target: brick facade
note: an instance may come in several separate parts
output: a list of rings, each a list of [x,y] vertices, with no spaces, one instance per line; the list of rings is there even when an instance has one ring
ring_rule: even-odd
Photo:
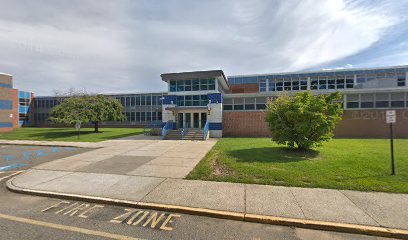
[[[230,85],[230,89],[228,93],[258,93],[259,91],[259,84],[255,83],[256,84],[244,84]]]
[[[389,138],[389,128],[385,122],[385,110],[348,110],[350,111],[344,111],[343,120],[337,124],[335,131],[335,137],[346,138]],[[264,112],[260,111],[236,112],[229,112],[225,111],[223,114],[223,135],[227,137],[270,137],[264,117]],[[394,128],[395,138],[408,138],[408,110],[404,109],[396,110],[397,114],[397,122]]]

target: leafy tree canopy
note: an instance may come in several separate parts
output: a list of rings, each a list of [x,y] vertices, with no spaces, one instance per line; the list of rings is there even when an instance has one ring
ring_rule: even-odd
[[[341,120],[342,112],[342,107],[340,102],[341,98],[341,94],[337,92],[326,95],[321,94],[315,95],[309,92],[298,93],[291,97],[287,95],[282,95],[273,101],[269,101],[267,105],[266,118],[267,123],[272,136],[272,140],[280,144],[284,144],[294,148],[305,149],[309,149],[315,147],[320,146],[323,141],[329,141],[333,136],[333,132],[336,124]]]
[[[122,104],[118,100],[100,95],[83,95],[81,96],[69,97],[64,99],[62,103],[54,107],[51,111],[51,115],[50,120],[56,123],[70,124],[74,124],[78,122],[87,123],[93,123],[95,128],[95,132],[98,132],[98,128],[99,122],[106,121],[122,121],[126,119],[122,112]]]

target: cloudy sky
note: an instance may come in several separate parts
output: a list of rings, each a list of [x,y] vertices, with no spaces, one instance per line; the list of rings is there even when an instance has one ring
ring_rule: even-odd
[[[222,69],[228,75],[263,73],[349,67],[369,67],[408,64],[408,1],[390,0],[386,1],[368,0],[349,1],[337,0],[264,0],[208,0],[202,1],[180,0],[104,0],[0,0],[1,11],[0,18],[0,72],[13,74],[16,88],[34,91],[36,95],[52,95],[55,89],[63,90],[68,88],[85,89],[89,92],[136,92],[165,90],[165,85],[160,80],[160,73],[214,69]]]

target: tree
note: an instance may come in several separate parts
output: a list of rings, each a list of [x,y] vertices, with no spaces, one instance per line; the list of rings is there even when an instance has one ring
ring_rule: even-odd
[[[291,97],[287,95],[282,95],[273,101],[269,101],[267,105],[266,118],[267,123],[272,136],[272,140],[280,144],[284,144],[290,147],[304,150],[319,146],[325,141],[329,141],[333,136],[333,132],[336,124],[341,120],[342,112],[343,113],[340,101],[342,96],[339,92],[332,93],[328,95],[319,94],[314,96],[309,92],[298,93]]]
[[[122,121],[126,119],[122,112],[122,105],[118,100],[100,95],[83,95],[81,96],[69,97],[65,99],[62,103],[54,107],[51,111],[51,115],[50,120],[56,123],[70,124],[74,124],[78,122],[86,123],[90,123],[94,124],[94,131],[99,133],[99,122],[104,121]]]

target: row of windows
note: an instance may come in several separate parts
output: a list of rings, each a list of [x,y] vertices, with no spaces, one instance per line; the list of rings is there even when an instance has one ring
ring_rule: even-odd
[[[331,77],[336,76],[356,75],[360,76],[367,75],[383,75],[385,74],[390,76],[395,75],[400,75],[404,74],[408,72],[408,68],[396,68],[392,69],[383,69],[361,70],[355,70],[332,72],[326,72],[304,73],[280,74],[265,75],[251,76],[229,76],[227,81],[231,84],[251,84],[251,83],[255,84],[264,79],[285,78],[305,78],[312,77],[327,76]]]
[[[408,107],[408,93],[366,93],[362,94],[348,94],[343,97],[346,101],[344,106],[346,109],[367,108],[404,108]],[[258,98],[235,98],[231,99],[229,98],[225,99],[223,104],[224,110],[229,111],[254,110],[260,110],[265,109],[268,98]]]
[[[208,95],[187,95],[183,96],[177,96],[177,106],[207,106],[208,102]]]
[[[345,107],[348,109],[361,108],[401,108],[408,107],[408,93],[372,93],[368,94],[347,94]]]
[[[224,99],[223,102],[223,109],[226,111],[231,111],[252,110],[262,110],[266,108],[267,98],[263,97],[259,97],[255,98],[244,98]]]
[[[60,103],[59,102],[57,99],[37,99],[37,97],[34,101],[34,107],[37,108],[52,108]]]
[[[127,106],[145,106],[158,105],[162,105],[162,95],[137,95],[135,96],[118,96],[114,98],[118,99],[121,102],[124,107]]]
[[[49,114],[47,113],[36,113],[34,117],[36,122],[42,122],[47,121],[48,117],[49,119]]]
[[[330,78],[324,77],[312,78],[311,81],[311,89],[314,90],[339,89],[352,89],[354,86],[354,78],[351,76],[345,78],[343,77],[339,78],[338,76],[335,78]]]
[[[171,80],[169,84],[170,86],[170,92],[174,92],[193,91],[200,91],[215,90],[215,79],[211,78],[213,79],[202,79],[184,80],[180,80],[174,81],[176,80]]]
[[[158,121],[162,121],[162,112],[127,112],[123,113],[125,114],[127,121],[132,122],[145,122]]]

